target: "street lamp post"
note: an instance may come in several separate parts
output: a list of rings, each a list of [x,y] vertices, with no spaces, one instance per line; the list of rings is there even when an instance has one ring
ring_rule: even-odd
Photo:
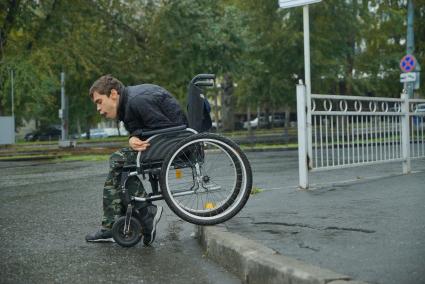
[[[11,75],[11,107],[12,117],[14,117],[14,73],[12,68],[10,71],[11,72],[10,77]]]

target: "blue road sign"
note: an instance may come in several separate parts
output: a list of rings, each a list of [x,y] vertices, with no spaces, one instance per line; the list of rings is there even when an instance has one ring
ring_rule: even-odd
[[[416,65],[416,59],[413,55],[409,54],[403,57],[400,62],[400,69],[404,72],[406,73],[411,72],[415,69]]]

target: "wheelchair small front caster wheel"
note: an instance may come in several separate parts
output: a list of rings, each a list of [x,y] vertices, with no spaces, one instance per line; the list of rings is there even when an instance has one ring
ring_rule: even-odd
[[[129,218],[129,224],[126,223],[126,217],[124,216],[118,219],[114,224],[112,228],[112,234],[113,238],[120,246],[127,247],[131,247],[137,244],[141,240],[142,234],[142,228],[140,222],[136,218],[132,217]]]

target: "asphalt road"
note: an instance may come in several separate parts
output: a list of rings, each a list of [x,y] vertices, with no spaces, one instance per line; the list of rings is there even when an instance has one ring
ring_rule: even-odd
[[[84,239],[85,235],[99,228],[101,213],[102,187],[107,171],[107,162],[71,162],[58,164],[52,163],[18,162],[0,162],[0,267],[0,283],[240,283],[239,279],[205,257],[202,252],[194,235],[195,227],[180,220],[167,208],[159,225],[157,239],[153,247],[144,247],[141,242],[135,247],[126,249],[114,244],[100,244],[86,243]]]
[[[424,159],[412,162],[415,173],[401,177],[401,162],[313,173],[310,177],[312,191],[298,191],[298,164],[296,151],[247,153],[254,171],[254,186],[263,191],[251,197],[243,211],[226,224],[229,230],[260,242],[288,256],[372,283],[422,283],[414,280],[425,279],[425,243],[421,240],[425,234],[424,178],[425,164]],[[180,220],[168,210],[160,221],[159,234],[153,248],[145,248],[140,244],[134,248],[124,249],[115,244],[91,244],[84,241],[85,234],[98,228],[101,214],[102,185],[107,171],[107,162],[71,162],[63,164],[22,162],[0,162],[0,266],[0,283],[94,283],[239,283],[238,279],[207,259],[202,253],[193,234],[195,227]]]
[[[402,168],[401,162],[383,164],[311,173],[309,177],[312,185],[311,190],[301,190],[297,189],[298,179],[298,163],[296,151],[276,152],[248,153],[254,172],[254,186],[263,191],[252,196],[243,210],[225,225],[229,231],[257,241],[284,255],[349,276],[356,280],[382,284],[396,284],[425,283],[425,218],[425,159],[412,161],[413,174],[401,176]]]

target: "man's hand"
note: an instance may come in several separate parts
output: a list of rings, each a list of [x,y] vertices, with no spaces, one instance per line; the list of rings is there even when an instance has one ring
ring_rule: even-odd
[[[134,136],[129,139],[129,144],[132,149],[136,151],[144,151],[151,145],[146,141],[142,140]]]

